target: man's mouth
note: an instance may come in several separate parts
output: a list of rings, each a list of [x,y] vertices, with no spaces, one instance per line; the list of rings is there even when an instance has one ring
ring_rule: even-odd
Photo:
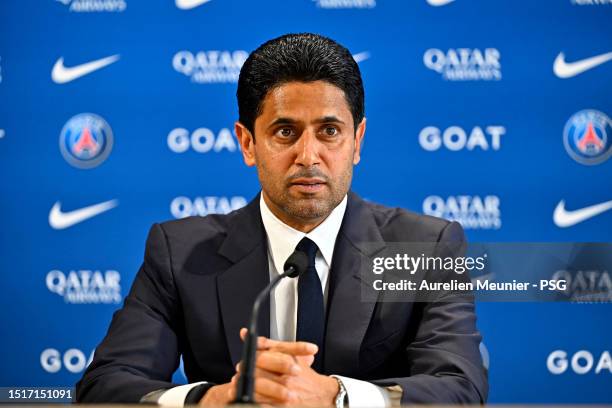
[[[325,180],[317,178],[299,178],[291,181],[291,186],[303,192],[308,192],[313,193],[319,191],[323,188],[326,183]]]

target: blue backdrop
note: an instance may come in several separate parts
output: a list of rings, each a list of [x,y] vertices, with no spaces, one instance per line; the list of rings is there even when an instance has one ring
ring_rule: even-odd
[[[0,386],[72,386],[80,377],[94,349],[105,333],[112,314],[119,307],[141,262],[146,234],[152,222],[192,215],[226,212],[242,206],[259,191],[255,171],[243,165],[232,128],[238,114],[235,96],[237,74],[248,53],[266,40],[288,32],[316,32],[332,37],[349,48],[359,63],[365,83],[368,125],[362,159],[356,170],[353,188],[366,199],[461,221],[471,241],[612,241],[612,163],[610,159],[612,99],[612,5],[609,0],[501,1],[481,0],[247,0],[4,0],[0,2],[0,138],[1,290]],[[479,303],[477,311],[490,371],[490,402],[612,402],[611,319],[612,305],[608,304]],[[609,272],[599,270],[574,286],[575,291],[597,286],[612,294]]]

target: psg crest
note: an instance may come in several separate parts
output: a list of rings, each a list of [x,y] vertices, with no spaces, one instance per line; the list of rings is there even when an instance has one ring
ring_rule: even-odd
[[[86,169],[92,168],[97,166],[104,162],[111,152],[113,144],[113,137],[112,130],[107,122],[101,117],[97,115],[89,113],[83,113],[75,116],[68,120],[61,132],[59,141],[61,153],[68,163],[77,168]]]
[[[569,155],[576,161],[585,165],[594,165],[599,164],[607,160],[612,153],[611,144],[608,134],[611,129],[612,125],[608,116],[598,110],[587,109],[575,113],[568,121],[565,126],[563,138],[565,148]]]

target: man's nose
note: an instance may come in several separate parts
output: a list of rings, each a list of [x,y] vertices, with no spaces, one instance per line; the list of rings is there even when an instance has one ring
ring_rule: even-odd
[[[302,166],[309,167],[320,163],[319,148],[320,150],[320,142],[313,131],[306,129],[299,138],[296,144],[294,145],[297,150],[297,155],[295,163]]]

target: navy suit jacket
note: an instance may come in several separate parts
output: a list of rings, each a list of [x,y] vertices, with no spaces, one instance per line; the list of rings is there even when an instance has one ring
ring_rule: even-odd
[[[92,362],[77,385],[76,398],[77,402],[137,402],[148,392],[174,386],[170,381],[182,354],[188,382],[205,381],[223,383],[229,381],[241,356],[242,345],[238,329],[247,326],[255,296],[269,283],[267,241],[260,214],[258,195],[248,206],[229,214],[195,217],[152,225],[147,241],[144,262],[121,309],[115,313],[106,336],[97,348]],[[480,335],[476,328],[474,306],[472,300],[428,303],[362,301],[361,290],[365,283],[359,272],[359,258],[372,256],[388,242],[423,242],[444,243],[443,248],[461,248],[465,242],[460,224],[370,203],[349,192],[347,208],[337,239],[330,271],[324,353],[324,373],[341,375],[369,381],[382,386],[397,384],[403,388],[402,403],[485,403],[489,386],[479,351]],[[269,303],[261,310],[260,334],[269,335]]]

